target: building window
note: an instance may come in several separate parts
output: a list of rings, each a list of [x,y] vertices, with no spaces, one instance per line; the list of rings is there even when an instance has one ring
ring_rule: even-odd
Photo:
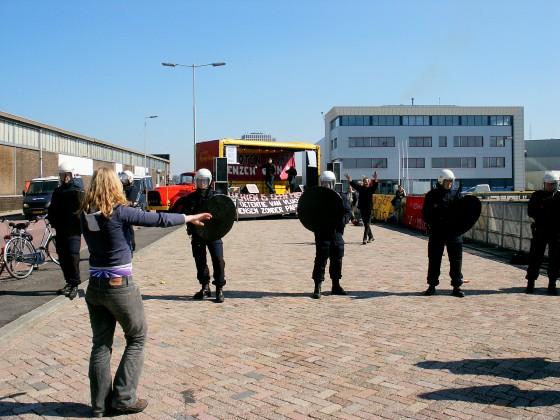
[[[395,147],[395,137],[349,137],[349,147]]]
[[[409,147],[431,147],[432,145],[432,137],[409,137]]]
[[[387,168],[387,158],[350,158],[348,159],[343,159],[343,166],[345,169],[362,168]]]
[[[508,136],[491,136],[490,139],[490,147],[505,147],[505,144],[507,140],[512,140],[512,137]]]
[[[451,116],[440,115],[436,116],[432,116],[431,119],[431,125],[436,126],[458,126],[460,121],[459,120],[459,116]]]
[[[402,161],[402,167],[405,168],[425,168],[425,158],[403,158]]]
[[[337,139],[336,137],[332,139],[331,140],[331,150],[333,150],[337,148]]]
[[[439,136],[439,147],[447,147],[447,136]]]
[[[432,158],[432,168],[476,168],[476,157],[444,157],[442,158]]]
[[[468,126],[484,126],[488,125],[488,116],[482,116],[468,115],[466,116],[461,116],[461,124],[459,125]]]
[[[330,121],[330,130],[333,130],[334,129],[336,125],[336,120],[337,120],[336,118]]]
[[[400,124],[400,116],[386,115],[388,116],[371,116],[371,125],[374,126],[399,126]]]
[[[505,168],[505,157],[484,157],[483,160],[483,167],[486,168]]]
[[[454,136],[454,147],[483,147],[483,136]]]
[[[426,126],[430,125],[430,117],[428,116],[403,116],[402,119],[402,125],[405,126]]]
[[[512,116],[490,116],[489,121],[490,119],[490,125],[493,126],[511,126],[512,124]]]

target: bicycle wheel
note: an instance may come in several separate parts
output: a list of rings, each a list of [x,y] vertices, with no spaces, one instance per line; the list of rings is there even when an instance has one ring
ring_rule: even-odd
[[[35,253],[35,249],[32,243],[26,239],[21,237],[14,237],[6,243],[3,257],[7,271],[14,277],[18,279],[23,279],[29,276],[33,271],[36,259]]]
[[[52,235],[48,240],[45,247],[47,254],[48,258],[54,263],[58,265],[60,265],[58,254],[56,250],[56,236]]]

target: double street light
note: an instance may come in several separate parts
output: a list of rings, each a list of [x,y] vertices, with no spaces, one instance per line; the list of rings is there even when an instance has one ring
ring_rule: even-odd
[[[176,63],[160,63],[166,67],[190,67],[192,70],[192,97],[193,109],[192,113],[193,119],[193,170],[196,171],[196,107],[195,82],[195,69],[200,67],[204,67],[208,66],[217,67],[226,65],[226,62],[214,62],[216,63],[198,64],[194,64],[188,65]]]

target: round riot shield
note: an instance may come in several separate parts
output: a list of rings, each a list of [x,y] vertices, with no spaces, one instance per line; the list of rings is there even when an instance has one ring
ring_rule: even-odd
[[[230,197],[225,195],[218,194],[215,195],[207,201],[205,209],[201,210],[201,212],[208,212],[212,214],[212,219],[204,222],[204,226],[194,226],[198,236],[208,242],[220,239],[226,235],[231,229],[236,218],[236,208],[234,203]]]
[[[342,198],[334,190],[324,187],[317,186],[306,189],[299,199],[297,210],[298,217],[301,223],[309,230],[316,232],[323,230],[333,230],[340,223],[344,213],[344,208]]]
[[[451,221],[450,227],[451,233],[457,236],[464,234],[474,226],[480,216],[482,207],[478,197],[472,195],[468,195],[458,200],[454,201],[450,208],[450,212],[453,218]]]

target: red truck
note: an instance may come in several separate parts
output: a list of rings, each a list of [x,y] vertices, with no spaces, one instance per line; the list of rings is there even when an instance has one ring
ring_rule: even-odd
[[[196,190],[196,187],[194,181],[195,172],[185,172],[180,175],[179,183],[174,185],[156,187],[153,191],[148,191],[148,210],[152,210],[166,212],[176,212],[177,209],[176,204],[179,199],[186,196]]]

